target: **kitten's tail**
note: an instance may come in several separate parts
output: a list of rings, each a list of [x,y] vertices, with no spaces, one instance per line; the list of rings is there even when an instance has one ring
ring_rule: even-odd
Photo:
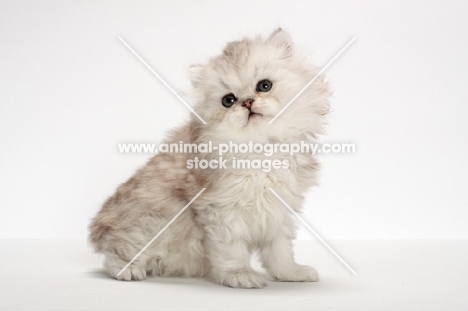
[[[89,230],[88,242],[92,245],[96,252],[103,251],[103,245],[108,238],[110,233],[115,227],[115,223],[116,223],[114,215],[109,210],[108,202],[106,202],[103,207],[101,211],[93,218],[88,228]]]
[[[103,241],[108,232],[110,231],[110,227],[108,226],[103,225],[99,218],[100,218],[98,214],[92,221],[90,225],[89,226],[89,232],[88,241],[93,247],[96,252],[98,252],[102,250]]]

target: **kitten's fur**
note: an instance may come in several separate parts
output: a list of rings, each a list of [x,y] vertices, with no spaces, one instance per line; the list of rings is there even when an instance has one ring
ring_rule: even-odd
[[[97,251],[105,255],[105,268],[112,277],[122,280],[143,280],[148,275],[197,277],[208,276],[221,284],[233,287],[254,288],[266,286],[261,274],[252,269],[249,263],[252,252],[258,251],[259,258],[269,275],[276,281],[317,281],[318,275],[314,268],[296,264],[293,258],[292,241],[295,237],[295,226],[291,212],[267,189],[272,188],[296,211],[300,210],[305,192],[316,183],[319,166],[313,157],[303,154],[291,156],[277,154],[270,158],[289,159],[290,168],[273,170],[267,173],[259,169],[245,170],[189,170],[186,166],[187,158],[218,158],[218,154],[174,154],[162,153],[155,156],[128,181],[120,186],[112,197],[108,199],[91,224],[89,240]],[[301,141],[314,141],[322,131],[325,115],[328,111],[328,84],[320,77],[271,125],[266,124],[318,73],[317,68],[307,64],[306,57],[298,54],[289,37],[283,30],[278,29],[266,39],[246,39],[229,43],[221,55],[212,59],[207,64],[191,66],[191,78],[194,89],[195,110],[209,125],[204,125],[193,115],[188,123],[173,132],[164,143],[193,142],[227,142],[231,140],[239,143],[251,141],[263,143],[273,142],[290,143]],[[204,187],[205,192],[118,277],[117,273]],[[262,78],[273,81],[273,88],[267,93],[256,92],[256,85]],[[230,109],[221,105],[221,97],[232,92],[239,99]],[[255,100],[251,109],[261,114],[249,119],[249,110],[241,104],[247,97]],[[267,158],[258,154],[228,154],[223,157],[231,160],[233,156],[246,159]]]

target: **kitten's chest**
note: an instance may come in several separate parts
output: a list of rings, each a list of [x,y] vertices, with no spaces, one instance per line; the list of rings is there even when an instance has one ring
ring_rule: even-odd
[[[226,201],[226,206],[220,208],[226,212],[225,216],[230,219],[230,225],[235,228],[240,238],[256,243],[273,240],[282,231],[284,231],[291,226],[290,212],[277,197],[274,196],[270,189],[282,194],[282,198],[289,204],[300,204],[299,202],[291,203],[294,196],[284,182],[278,182],[279,176],[273,173],[266,173],[258,170],[239,173],[225,178],[226,183],[225,186],[229,187],[226,194],[231,200]]]

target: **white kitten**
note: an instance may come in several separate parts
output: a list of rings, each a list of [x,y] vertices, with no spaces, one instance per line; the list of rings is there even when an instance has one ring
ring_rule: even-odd
[[[142,280],[147,274],[167,276],[208,276],[221,284],[233,287],[254,288],[265,286],[265,281],[261,275],[250,267],[251,253],[258,251],[261,262],[273,279],[279,281],[315,281],[319,278],[314,268],[296,264],[293,258],[292,241],[295,237],[295,225],[291,213],[267,188],[272,188],[296,211],[300,210],[305,192],[316,183],[319,165],[314,158],[306,154],[275,154],[271,157],[257,154],[229,153],[223,156],[231,165],[233,159],[271,159],[288,160],[290,168],[265,171],[258,169],[225,169],[187,169],[187,160],[196,156],[201,159],[219,159],[219,154],[160,153],[153,158],[128,181],[120,186],[114,195],[106,201],[102,209],[92,221],[89,239],[97,251],[105,254],[105,266],[110,276],[123,280]],[[192,81],[194,92],[195,110],[208,124],[204,125],[195,116],[186,124],[172,133],[165,143],[203,143],[211,141],[215,144],[228,142],[291,143],[302,141],[314,141],[322,131],[325,115],[328,111],[329,88],[323,79],[318,79],[287,109],[269,126],[268,122],[318,73],[317,68],[308,65],[305,57],[297,53],[288,35],[279,28],[267,39],[246,39],[229,43],[221,55],[212,59],[207,64],[191,66]],[[207,189],[169,226],[121,275],[116,274],[203,188]]]

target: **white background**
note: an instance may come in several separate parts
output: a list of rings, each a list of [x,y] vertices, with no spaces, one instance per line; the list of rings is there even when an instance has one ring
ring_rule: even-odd
[[[467,3],[463,1],[407,1],[401,2],[349,1],[204,1],[72,2],[0,1],[0,238],[86,238],[88,222],[106,198],[139,167],[143,165],[150,155],[119,154],[117,144],[121,142],[161,142],[166,132],[188,118],[188,111],[116,38],[121,35],[178,93],[188,89],[188,64],[204,61],[220,52],[226,42],[248,35],[267,35],[279,25],[288,31],[298,45],[314,50],[312,59],[323,66],[355,35],[358,39],[326,72],[334,87],[333,108],[325,141],[352,142],[357,145],[357,154],[324,156],[322,185],[309,193],[304,218],[326,239],[468,239],[467,149],[468,79]],[[304,229],[299,238],[313,238]]]

